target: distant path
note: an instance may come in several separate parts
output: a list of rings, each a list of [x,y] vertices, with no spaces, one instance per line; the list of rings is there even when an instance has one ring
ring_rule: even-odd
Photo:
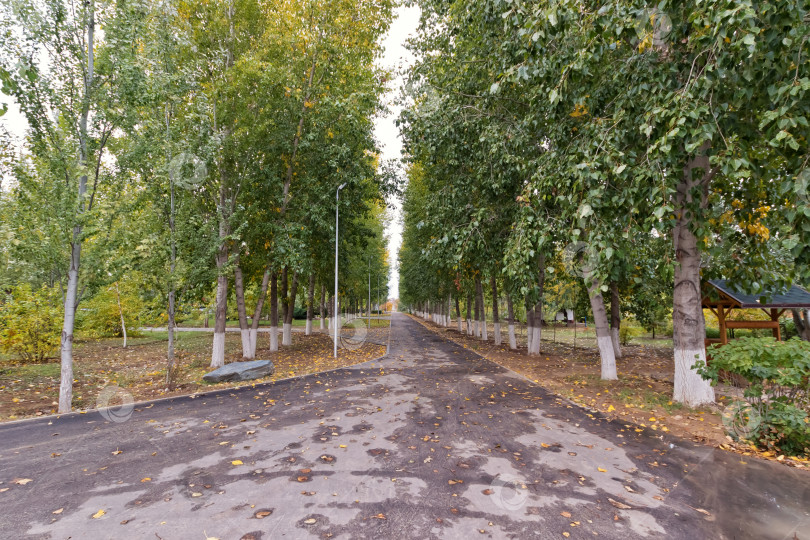
[[[112,423],[97,412],[0,424],[0,490],[0,536],[10,538],[275,539],[279,538],[548,539],[567,538],[782,539],[810,539],[810,476],[802,471],[713,449],[601,418],[545,391],[541,387],[433,333],[405,315],[394,314],[389,355],[382,359],[341,370],[250,387],[140,405],[128,421]]]

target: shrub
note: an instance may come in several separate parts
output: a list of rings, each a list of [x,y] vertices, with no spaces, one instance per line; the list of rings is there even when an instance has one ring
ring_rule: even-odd
[[[91,338],[108,337],[123,337],[123,331],[121,321],[121,311],[123,311],[124,321],[126,325],[128,335],[133,336],[137,334],[138,316],[143,309],[143,303],[138,296],[133,284],[121,285],[118,293],[114,285],[102,289],[92,298],[80,307],[81,319],[81,327],[84,335]],[[118,304],[118,294],[120,294],[121,310]]]
[[[631,340],[642,335],[644,331],[640,328],[631,326],[623,325],[619,327],[619,336],[620,344],[624,346],[629,344]]]
[[[1,300],[0,307],[0,350],[17,356],[25,363],[39,363],[44,361],[56,351],[60,345],[62,316],[61,296],[57,290],[43,286],[42,288],[33,291],[29,284],[23,284],[16,287]]]
[[[783,342],[776,341],[772,338],[741,338],[723,346],[710,347],[711,360],[709,364],[699,361],[695,367],[704,378],[716,384],[724,371],[744,380],[744,403],[736,405],[726,423],[730,435],[749,440],[762,448],[790,455],[810,455],[810,343],[795,339]]]

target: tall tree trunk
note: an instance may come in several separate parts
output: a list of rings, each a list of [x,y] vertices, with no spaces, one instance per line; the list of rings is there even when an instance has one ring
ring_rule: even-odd
[[[70,245],[70,263],[68,271],[68,282],[64,300],[64,313],[60,352],[61,371],[58,413],[71,412],[73,391],[73,343],[76,311],[78,307],[78,288],[82,241],[82,228],[80,216],[84,213],[88,174],[82,174],[79,179],[78,194],[78,210]],[[94,81],[94,4],[91,0],[88,8],[90,14],[87,27],[87,69],[84,87],[82,109],[80,120],[79,162],[82,170],[86,170],[88,158],[87,124],[90,110],[90,94]]]
[[[325,329],[326,312],[326,304],[325,306],[326,298],[326,287],[323,283],[321,286],[320,305],[320,329],[323,330]]]
[[[460,301],[457,294],[454,299],[455,301],[455,308],[457,321],[457,325],[459,333],[463,333],[463,327],[461,311],[460,305]]]
[[[481,304],[479,292],[480,286],[480,279],[475,278],[474,285],[475,289],[474,306],[474,337],[479,338],[481,334],[480,326],[481,312]]]
[[[501,345],[501,333],[498,306],[498,299],[497,280],[493,275],[491,278],[491,285],[493,301],[493,311],[494,333],[494,341],[495,345]]]
[[[123,348],[127,348],[127,332],[126,327],[123,310],[120,297],[120,292],[119,287],[116,281],[115,286],[117,303],[119,310],[120,319],[122,328],[123,338]]]
[[[225,340],[227,309],[228,285],[228,277],[225,271],[228,259],[228,248],[226,240],[228,233],[227,219],[224,206],[224,188],[222,188],[220,200],[221,204],[219,230],[219,237],[220,245],[217,251],[216,262],[218,275],[217,281],[215,323],[211,362],[210,367],[217,369],[225,364]]]
[[[246,358],[251,359],[255,358],[255,354],[257,342],[257,336],[261,314],[266,297],[271,273],[269,267],[264,270],[264,272],[259,296],[257,301],[249,330],[249,347],[247,353],[243,356]]]
[[[602,380],[617,380],[616,362],[603,298],[600,291],[601,283],[597,280],[592,279],[592,271],[585,270],[584,275],[585,283],[588,290],[589,297],[594,319],[594,323],[601,362],[601,376]]]
[[[287,267],[283,267],[281,275],[280,296],[279,300],[281,304],[282,341],[282,345],[284,345],[283,328],[287,320],[288,300],[288,271]]]
[[[534,331],[535,322],[534,317],[534,306],[530,302],[528,296],[525,301],[525,306],[527,322],[527,353],[532,355],[531,351],[533,350],[532,345],[532,340],[535,334]]]
[[[242,349],[242,354],[243,358],[251,358],[250,353],[250,339],[247,318],[244,294],[244,289],[243,274],[240,265],[240,257],[237,255],[234,262],[234,284],[240,330]]]
[[[315,276],[313,271],[309,277],[308,293],[307,298],[307,307],[306,324],[305,335],[310,336],[312,333],[312,322],[314,307],[315,281]]]
[[[512,351],[517,349],[515,330],[514,309],[511,297],[508,293],[505,293],[506,297],[508,314],[508,324],[509,346]]]
[[[270,350],[272,352],[278,351],[278,322],[279,318],[278,307],[278,274],[274,270],[271,275],[270,282]]]
[[[330,291],[329,296],[329,300],[327,308],[329,319],[330,332],[334,340],[337,335],[337,320],[338,316],[335,304],[335,297],[334,293]]]
[[[298,273],[294,272],[291,284],[285,312],[285,319],[283,329],[283,336],[282,345],[287,346],[292,346],[292,324],[294,317],[295,302],[297,293],[298,281]]]
[[[792,309],[791,311],[795,327],[799,337],[805,341],[810,341],[810,310],[806,309],[802,310],[796,309]],[[801,318],[803,313],[803,319]]]
[[[620,326],[621,322],[620,301],[618,289],[618,284],[616,281],[612,281],[610,285],[611,297],[611,311],[610,332],[615,358],[621,358],[622,356],[620,340]]]
[[[545,256],[541,253],[538,257],[538,299],[533,308],[533,324],[530,330],[532,333],[531,346],[527,352],[531,355],[538,355],[540,352],[540,346],[542,338],[543,305],[544,293],[545,269]]]
[[[472,295],[468,293],[466,300],[466,332],[468,336],[473,336],[472,321]]]
[[[714,402],[714,391],[709,381],[704,380],[692,367],[699,360],[705,362],[705,322],[703,314],[700,275],[701,258],[696,238],[691,229],[692,223],[691,212],[688,208],[693,202],[695,188],[699,191],[701,209],[706,207],[708,185],[713,174],[710,168],[709,160],[705,153],[709,147],[705,143],[700,150],[700,154],[689,161],[684,169],[683,177],[676,187],[675,207],[676,223],[673,233],[676,262],[675,268],[673,298],[673,322],[674,362],[675,366],[673,399],[692,407]],[[692,173],[695,168],[703,171],[701,180],[695,180]]]

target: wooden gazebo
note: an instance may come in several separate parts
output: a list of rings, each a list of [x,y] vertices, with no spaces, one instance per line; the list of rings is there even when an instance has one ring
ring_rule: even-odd
[[[715,343],[728,344],[728,329],[771,329],[775,338],[781,341],[781,334],[778,319],[787,309],[810,309],[810,292],[800,287],[795,285],[785,292],[768,294],[760,296],[741,293],[733,287],[725,280],[710,280],[705,284],[702,302],[702,308],[711,310],[719,320],[720,338],[705,339],[705,346]],[[738,320],[728,320],[728,316],[733,309],[760,309],[768,315],[771,320],[744,321]]]

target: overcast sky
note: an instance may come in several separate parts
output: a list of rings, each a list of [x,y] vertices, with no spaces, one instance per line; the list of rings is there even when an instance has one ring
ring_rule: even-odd
[[[401,7],[396,9],[396,17],[383,43],[385,51],[379,65],[394,72],[413,63],[413,57],[405,48],[405,42],[410,35],[416,31],[419,20],[419,9],[415,7]],[[390,112],[387,116],[375,119],[375,135],[380,145],[383,160],[397,159],[401,157],[402,142],[395,121],[401,110],[392,103],[399,94],[403,82],[401,76],[392,81],[390,93],[385,97],[390,106]],[[9,109],[5,116],[0,117],[0,121],[19,142],[26,128],[27,124],[13,100],[0,93],[0,103],[8,103]],[[389,250],[392,264],[396,262],[397,255],[402,237],[401,212],[401,201],[392,201],[396,208],[392,221],[387,232],[389,239]],[[393,266],[389,285],[390,297],[397,297],[399,280],[398,269]]]
[[[405,48],[405,42],[410,35],[416,31],[418,25],[420,13],[418,7],[401,7],[396,10],[396,17],[384,42],[385,52],[381,60],[381,66],[390,69],[397,69],[413,64],[413,57]],[[390,106],[390,112],[388,116],[376,119],[375,124],[375,134],[380,144],[384,160],[401,158],[402,142],[395,121],[401,110],[391,102],[399,95],[403,80],[397,76],[386,99]],[[402,240],[401,207],[401,200],[393,201],[396,207],[392,222],[387,231],[389,238],[389,250],[392,264],[396,263],[397,254]],[[398,268],[393,267],[389,284],[389,290],[392,298],[398,297],[398,291],[399,279]]]

